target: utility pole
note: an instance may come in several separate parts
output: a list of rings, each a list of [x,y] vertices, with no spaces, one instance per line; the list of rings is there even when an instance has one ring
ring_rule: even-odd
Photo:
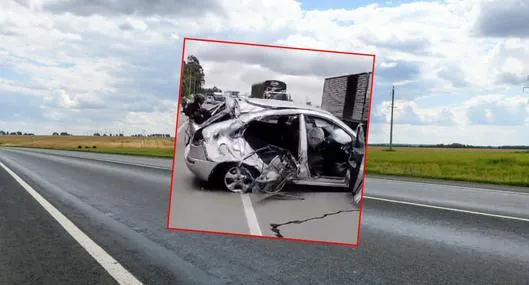
[[[392,96],[391,113],[390,131],[390,144],[389,149],[392,150],[393,134],[393,123],[394,105],[394,94],[395,88],[393,85],[392,90]]]
[[[525,93],[525,89],[529,90],[529,75],[527,76],[527,80],[526,82],[522,88],[522,93]]]

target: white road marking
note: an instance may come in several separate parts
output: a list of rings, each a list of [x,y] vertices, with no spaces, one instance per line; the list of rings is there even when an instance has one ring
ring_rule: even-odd
[[[113,163],[127,165],[132,166],[136,166],[149,168],[165,170],[171,171],[171,167],[161,167],[148,164],[133,163],[125,161],[112,160],[108,159],[104,159],[89,157],[85,157],[76,155],[73,153],[55,154],[51,152],[41,151],[37,150],[19,149],[12,149],[14,150],[9,149],[8,151],[28,152],[35,153],[52,156],[64,156],[70,158],[82,159],[96,161]],[[68,152],[68,151],[59,150],[59,151]]]
[[[529,218],[525,218],[510,216],[494,214],[476,211],[467,210],[452,208],[425,204],[410,202],[401,201],[397,200],[382,198],[367,196],[363,197],[367,199],[383,201],[387,202],[403,204],[408,205],[424,207],[443,210],[472,214],[486,216],[506,219],[517,220],[527,222],[529,222]]]
[[[4,164],[0,161],[0,165],[37,201],[65,230],[91,255],[119,284],[143,284],[128,271],[118,262],[84,233],[72,222],[51,204],[35,190]]]
[[[506,190],[498,189],[480,188],[482,187],[486,187],[486,185],[473,187],[471,186],[466,186],[450,184],[449,181],[437,181],[431,183],[422,181],[400,180],[392,178],[382,178],[374,177],[370,178],[368,179],[375,180],[382,180],[386,182],[390,182],[389,181],[402,184],[409,183],[421,184],[431,186],[440,186],[444,187],[457,188],[461,190],[475,191],[480,192],[494,192],[511,194],[524,195],[529,195],[529,193],[525,192]],[[457,180],[453,182],[458,182]],[[442,183],[444,182],[448,182],[448,183]],[[508,187],[510,186],[505,186]]]
[[[170,171],[171,171],[171,167],[160,167],[147,164],[129,163],[130,162],[111,160],[99,159],[91,158],[85,157],[87,158],[81,157],[70,156],[68,157],[75,158],[79,158],[96,161],[107,162],[126,165],[132,166],[136,166],[148,168],[165,170]]]
[[[241,198],[246,218],[248,226],[250,230],[250,234],[255,235],[262,236],[262,234],[257,218],[256,214],[253,207],[251,199],[249,195],[250,194],[241,194]]]

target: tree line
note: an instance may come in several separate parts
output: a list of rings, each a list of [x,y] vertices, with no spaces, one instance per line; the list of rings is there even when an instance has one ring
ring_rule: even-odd
[[[184,62],[184,70],[182,78],[182,82],[181,86],[182,94],[183,99],[187,100],[191,100],[195,94],[199,93],[203,94],[207,96],[212,95],[217,92],[221,92],[223,91],[216,86],[210,87],[204,87],[205,83],[206,83],[204,70],[200,63],[199,59],[193,55],[189,55]]]
[[[35,135],[32,133],[27,133],[19,131],[13,132],[11,132],[0,130],[0,135],[9,136],[30,136]]]
[[[19,131],[15,132],[11,132],[0,130],[0,135],[11,136],[35,136],[35,134],[33,133],[27,133]],[[66,132],[53,132],[52,135],[55,136],[70,136],[72,135]]]
[[[11,132],[0,130],[0,136],[35,136],[35,134],[33,133],[27,133],[19,131],[13,132]],[[167,138],[171,138],[171,134],[153,133],[151,134],[134,134],[130,136],[133,137],[146,137]],[[106,137],[123,137],[126,136],[122,133],[115,134],[109,133],[111,134],[104,133],[102,134],[97,132],[92,135],[92,136],[101,137],[99,136]],[[74,135],[67,132],[54,132],[53,131],[52,136],[72,136]]]

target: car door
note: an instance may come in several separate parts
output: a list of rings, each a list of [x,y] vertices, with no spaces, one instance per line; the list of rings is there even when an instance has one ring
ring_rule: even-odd
[[[293,183],[312,186],[348,188],[345,173],[347,169],[347,158],[350,146],[354,136],[354,130],[346,131],[349,128],[344,124],[335,119],[317,114],[303,114],[300,127],[300,162],[300,171],[297,180]],[[314,176],[313,162],[319,164],[320,171],[322,166],[322,152],[313,150],[310,154],[309,150],[308,126],[312,124],[325,131],[327,138],[333,131],[338,133],[340,144],[343,144],[345,153],[344,165],[345,169],[343,174],[336,176],[331,176],[324,174],[321,176]],[[318,155],[315,160],[314,155]],[[314,143],[319,144],[316,140]]]
[[[351,143],[350,152],[348,162],[348,168],[346,176],[346,182],[349,189],[353,195],[355,204],[359,204],[361,199],[362,193],[362,188],[364,181],[364,171],[365,161],[366,147],[364,127],[363,124],[359,124],[356,129],[356,136]]]
[[[299,167],[297,175],[297,181],[310,180],[310,172],[308,162],[307,136],[306,125],[306,116],[299,113],[299,125],[298,123],[299,131],[299,138],[298,153],[298,157]]]

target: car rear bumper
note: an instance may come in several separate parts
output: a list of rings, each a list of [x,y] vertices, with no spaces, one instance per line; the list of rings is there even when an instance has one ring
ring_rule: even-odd
[[[207,160],[203,151],[202,147],[190,145],[187,145],[185,151],[185,155],[184,155],[187,168],[198,178],[203,181],[208,181],[212,172],[217,164],[218,163]],[[202,152],[202,155],[199,153]]]

